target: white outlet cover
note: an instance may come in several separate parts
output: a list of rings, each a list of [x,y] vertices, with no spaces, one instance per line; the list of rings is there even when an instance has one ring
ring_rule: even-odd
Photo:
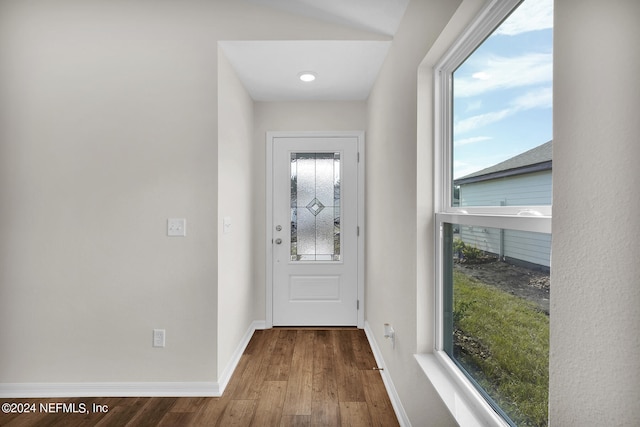
[[[163,329],[154,329],[153,332],[153,347],[165,347],[166,341],[165,342],[166,338],[165,330]]]
[[[186,218],[169,218],[167,221],[167,235],[173,237],[186,237]]]

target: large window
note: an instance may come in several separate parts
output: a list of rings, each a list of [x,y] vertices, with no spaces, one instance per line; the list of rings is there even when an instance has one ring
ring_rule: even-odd
[[[450,368],[457,371],[473,396],[508,425],[527,426],[547,425],[548,403],[548,385],[552,172],[552,54],[553,0],[499,0],[491,3],[436,67],[436,156],[437,290],[437,353]]]

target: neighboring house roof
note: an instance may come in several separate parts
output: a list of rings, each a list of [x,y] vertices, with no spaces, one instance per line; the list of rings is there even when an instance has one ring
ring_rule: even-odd
[[[552,169],[552,140],[546,143],[492,166],[457,179],[454,181],[454,185],[459,185],[518,175]]]

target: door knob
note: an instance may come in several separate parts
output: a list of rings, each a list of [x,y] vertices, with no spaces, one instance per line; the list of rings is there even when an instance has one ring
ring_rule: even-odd
[[[276,244],[280,245],[282,243],[282,239],[281,238],[277,238],[275,241]]]
[[[282,226],[280,225],[278,225],[275,227],[276,231],[280,231],[282,230]]]

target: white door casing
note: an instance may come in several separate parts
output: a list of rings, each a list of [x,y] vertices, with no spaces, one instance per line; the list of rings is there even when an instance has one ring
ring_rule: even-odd
[[[364,281],[363,251],[364,247],[364,187],[363,132],[295,133],[267,133],[267,283],[266,308],[267,326],[364,326],[364,316],[362,304]]]

